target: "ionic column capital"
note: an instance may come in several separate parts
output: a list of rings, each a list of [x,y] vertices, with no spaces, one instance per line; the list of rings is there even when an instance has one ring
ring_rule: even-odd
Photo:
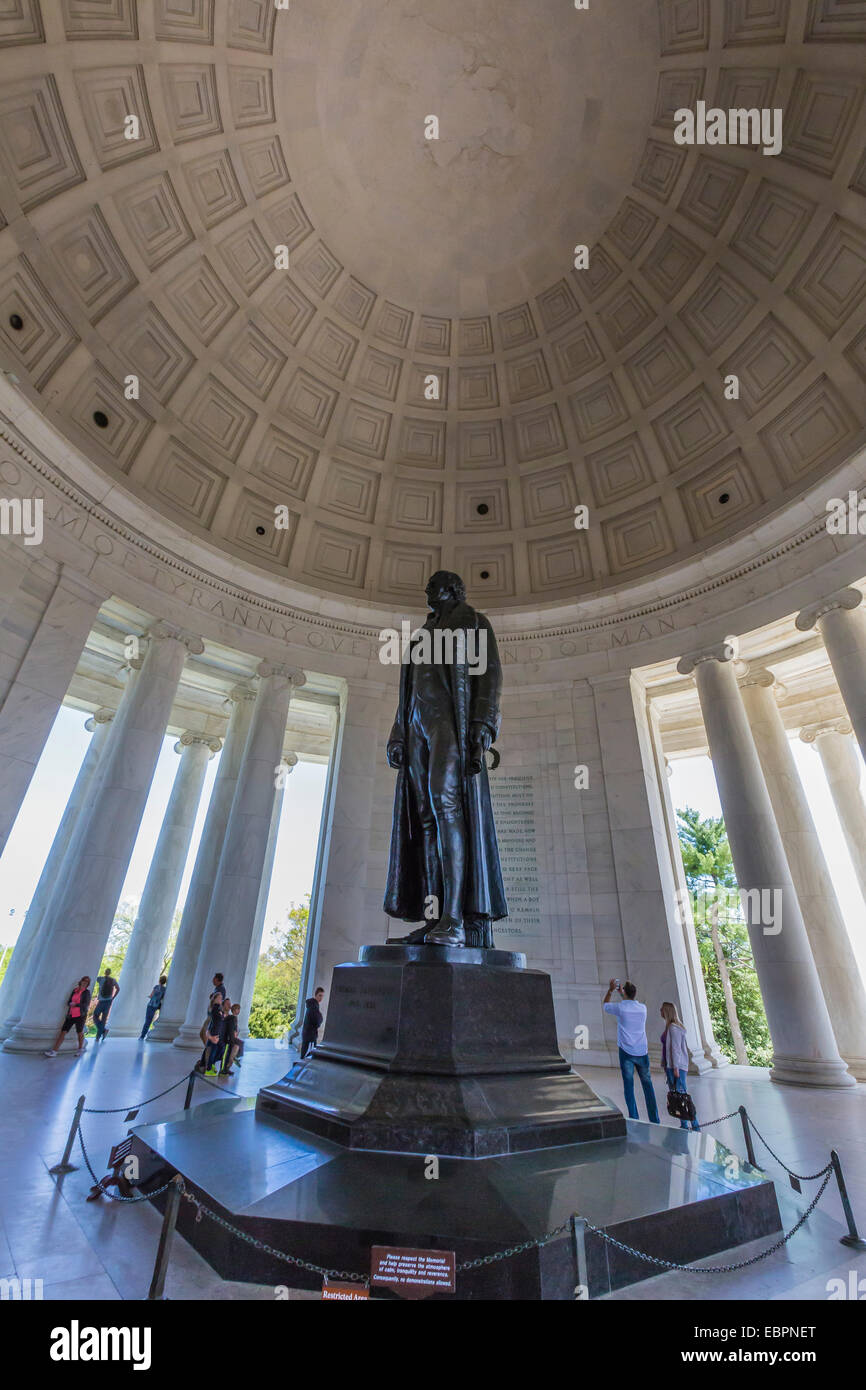
[[[772,690],[777,699],[786,693],[786,688],[775,676],[770,670],[759,665],[752,665],[746,662],[738,662],[737,664],[741,669],[737,671],[739,688],[759,687]]]
[[[826,720],[803,726],[800,731],[800,740],[807,744],[813,744],[821,737],[827,734],[835,733],[844,736],[852,735],[853,729],[850,720],[843,715],[835,719]]]
[[[813,630],[821,617],[829,612],[837,609],[852,610],[858,607],[863,601],[863,595],[857,588],[849,587],[834,592],[818,602],[803,608],[796,618],[795,623],[798,630],[805,631]]]
[[[677,668],[678,673],[685,676],[693,674],[697,666],[705,662],[713,661],[724,663],[735,660],[738,654],[739,640],[737,636],[730,636],[716,643],[687,654],[682,657],[678,663]]]
[[[108,724],[112,722],[116,714],[116,710],[109,707],[99,707],[88,719],[85,723],[85,729],[92,734],[98,726]]]
[[[294,752],[283,753],[280,765],[285,767],[289,774],[298,763],[299,759],[298,755]]]
[[[151,640],[174,640],[185,646],[191,655],[202,655],[205,649],[204,644],[200,636],[188,630],[164,620],[159,620],[148,630],[147,635]]]
[[[257,668],[257,675],[263,679],[272,676],[282,677],[289,681],[293,688],[301,688],[306,682],[306,677],[303,670],[282,664],[265,661],[261,662]]]
[[[256,691],[254,687],[242,684],[238,684],[231,688],[226,697],[226,702],[240,703],[247,702],[254,702],[256,697]]]
[[[182,753],[185,748],[198,745],[203,745],[210,749],[212,757],[222,749],[222,739],[192,730],[187,730],[181,736],[179,740],[174,746],[174,753]]]

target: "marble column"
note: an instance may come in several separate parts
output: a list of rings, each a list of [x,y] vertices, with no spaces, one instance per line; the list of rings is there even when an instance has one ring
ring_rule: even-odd
[[[112,1035],[138,1037],[143,1023],[146,1002],[160,974],[203,788],[208,761],[222,747],[219,739],[186,731],[174,748],[180,760],[120,975],[121,992],[112,1010],[111,1029]]]
[[[275,859],[277,839],[285,792],[285,782],[299,759],[292,752],[284,757],[281,764],[282,776],[278,776],[269,828],[266,854],[264,862],[248,959],[239,1000],[241,1007],[239,1026],[241,1037],[249,1037],[249,1017],[265,923],[265,916]]]
[[[739,681],[746,712],[789,865],[839,1052],[857,1080],[866,1080],[866,991],[797,769],[775,695],[775,676],[764,668],[753,667]]]
[[[801,741],[813,746],[819,754],[862,894],[866,897],[866,805],[861,788],[862,763],[857,746],[852,737],[852,727],[847,719],[842,718],[805,726],[800,733]]]
[[[85,973],[96,978],[138,832],[175,695],[188,652],[200,654],[204,649],[201,639],[162,622],[150,632],[147,652],[120,719],[106,748],[98,791],[76,845],[75,863],[64,863],[62,879],[46,913],[44,939],[20,1021],[3,1045],[8,1051],[39,1051],[53,1040],[64,1002],[74,981]]]
[[[92,735],[33,895],[0,988],[0,1039],[7,1037],[19,1020],[22,998],[40,929],[75,828],[92,788],[98,763],[103,751],[115,712],[103,707],[85,721],[85,729]]]
[[[190,1047],[190,1033],[197,1035],[203,1021],[212,977],[216,971],[223,973],[229,997],[239,1003],[249,957],[273,811],[276,769],[280,763],[292,690],[305,682],[304,672],[264,662],[257,668],[260,680],[247,741],[243,755],[208,914],[186,1020],[174,1044]]]
[[[820,602],[802,610],[796,619],[796,628],[806,632],[817,626],[825,646],[847,711],[863,755],[866,760],[866,611],[863,606],[863,594],[854,587],[835,592]]]
[[[108,595],[88,580],[62,568],[36,629],[6,693],[0,712],[0,854],[5,846],[92,627]]]
[[[136,658],[124,663],[115,675],[125,683],[118,706],[110,722],[101,753],[91,777],[86,796],[82,801],[69,838],[69,842],[53,882],[46,886],[46,895],[43,900],[42,921],[39,928],[39,941],[43,945],[47,938],[44,924],[50,915],[52,904],[69,877],[75,874],[91,813],[96,802],[108,762],[108,753],[115,741],[120,739],[132,696],[142,665],[142,658]],[[37,966],[39,952],[31,951],[18,992],[15,1023],[20,1020],[20,1012],[29,994],[33,974]],[[3,1036],[9,1036],[14,1028],[10,1028]]]
[[[230,693],[231,712],[222,749],[171,964],[163,1009],[147,1040],[153,1042],[173,1042],[177,1037],[179,1045],[200,1046],[199,1032],[206,1010],[208,991],[200,1002],[201,1018],[186,1038],[179,1038],[188,1009],[204,931],[240,766],[253,712],[256,691],[238,684]]]
[[[774,1050],[771,1078],[776,1082],[837,1087],[856,1084],[839,1055],[798,899],[733,666],[737,650],[737,639],[728,639],[683,657],[677,667],[681,675],[694,674],[739,888],[744,897],[746,922]]]
[[[385,887],[386,857],[377,860],[370,854],[374,795],[378,761],[385,757],[384,744],[396,704],[396,688],[377,682],[354,680],[348,683],[335,751],[333,791],[322,849],[323,889],[310,919],[310,946],[304,978],[308,992],[321,985],[326,991],[326,1006],[334,965],[357,961],[358,949],[370,936],[364,925],[368,919],[369,891],[381,905]],[[393,934],[402,934],[402,924],[392,924],[399,929]],[[383,938],[387,921],[382,913]],[[299,1002],[299,1018],[303,1007],[303,996]]]

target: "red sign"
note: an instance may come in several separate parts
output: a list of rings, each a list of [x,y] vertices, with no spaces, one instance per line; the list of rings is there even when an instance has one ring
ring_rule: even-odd
[[[369,1289],[365,1286],[353,1283],[340,1283],[325,1279],[323,1283],[322,1294],[322,1301],[358,1301],[369,1300]]]
[[[371,1284],[389,1287],[406,1299],[425,1298],[437,1292],[455,1293],[456,1289],[456,1259],[453,1251],[379,1247],[373,1247],[371,1253]]]

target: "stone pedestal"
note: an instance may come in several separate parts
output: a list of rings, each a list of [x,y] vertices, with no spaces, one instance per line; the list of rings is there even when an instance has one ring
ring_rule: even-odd
[[[338,965],[333,972],[325,1036],[312,1058],[296,1063],[282,1081],[260,1091],[256,1109],[346,1147],[477,1158],[622,1136],[626,1132],[623,1115],[599,1098],[558,1052],[550,977],[525,968],[525,957],[516,953],[451,948],[362,946],[359,963]]]

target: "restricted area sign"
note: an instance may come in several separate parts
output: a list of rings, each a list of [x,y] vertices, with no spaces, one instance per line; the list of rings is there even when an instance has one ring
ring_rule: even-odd
[[[369,1289],[365,1286],[353,1283],[343,1283],[323,1279],[322,1301],[356,1301],[369,1300]]]
[[[390,1287],[404,1298],[415,1299],[427,1297],[438,1292],[456,1292],[456,1260],[454,1251],[395,1248],[373,1246],[371,1253],[371,1285]]]

